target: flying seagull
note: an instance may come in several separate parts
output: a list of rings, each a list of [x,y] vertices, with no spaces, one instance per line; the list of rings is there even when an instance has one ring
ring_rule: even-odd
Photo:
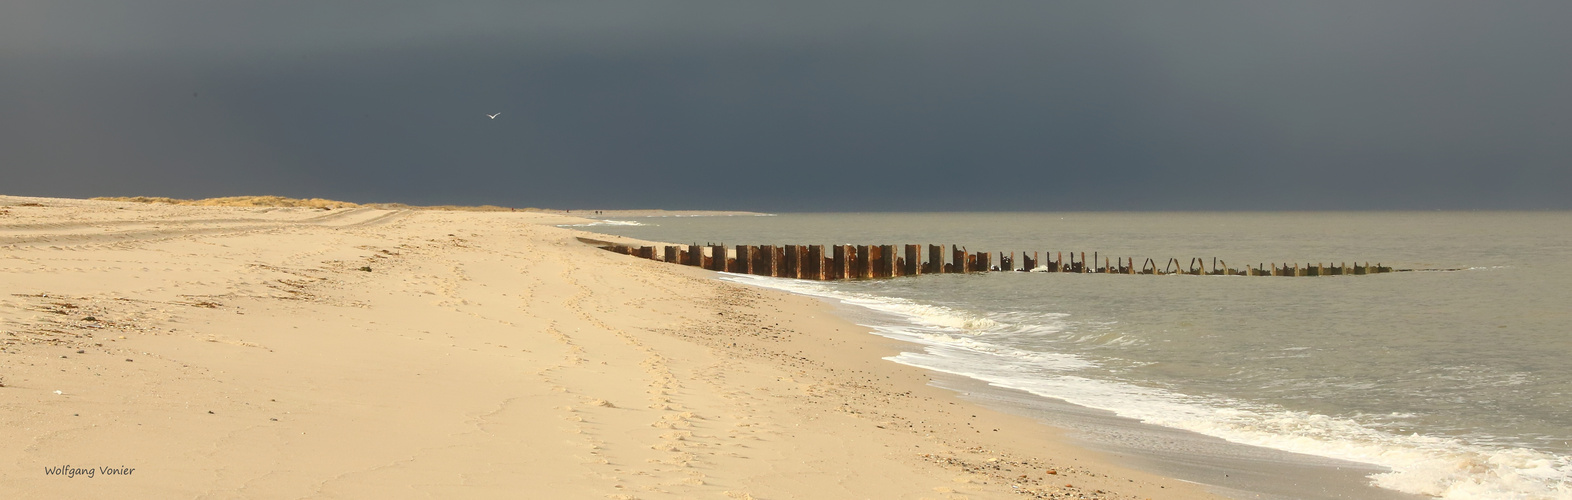
[[[485,115],[489,117],[487,118],[494,119],[502,113],[498,112],[498,113]]]

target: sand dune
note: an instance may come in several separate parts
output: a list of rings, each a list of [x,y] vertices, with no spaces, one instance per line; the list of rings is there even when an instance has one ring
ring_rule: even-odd
[[[603,252],[575,241],[583,233],[555,226],[584,220],[540,212],[222,207],[0,196],[0,430],[0,498],[1015,498],[1019,497],[1194,498],[1207,496],[1192,485],[1122,469],[1099,456],[1064,444],[1052,428],[972,406],[926,384],[928,374],[879,359],[899,347],[830,315],[829,307],[812,299],[719,282],[711,273]],[[92,478],[46,474],[59,466],[99,470]],[[104,475],[100,467],[131,469],[129,474]]]

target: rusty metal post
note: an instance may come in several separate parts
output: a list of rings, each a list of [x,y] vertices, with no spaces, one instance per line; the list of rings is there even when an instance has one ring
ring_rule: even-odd
[[[957,247],[953,243],[951,252],[952,256],[950,271],[946,272],[959,273],[963,273],[967,272],[968,268],[966,264],[967,260],[965,250]]]

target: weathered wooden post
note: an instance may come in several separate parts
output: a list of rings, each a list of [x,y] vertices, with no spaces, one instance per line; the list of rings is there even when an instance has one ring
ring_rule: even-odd
[[[920,275],[923,271],[921,261],[921,247],[918,245],[908,244],[904,246],[905,264],[903,271],[905,275]]]
[[[823,245],[811,245],[807,247],[807,256],[804,262],[806,266],[804,278],[814,280],[825,280],[823,263],[825,258]]]
[[[943,267],[944,263],[944,254],[942,245],[933,245],[928,245],[927,267],[924,272],[934,274],[941,274],[945,272]]]
[[[1023,250],[1022,255],[1022,266],[1024,270],[1029,272],[1036,267],[1037,263],[1036,264],[1035,253],[1031,256],[1028,256]]]
[[[688,260],[684,262],[685,265],[699,267],[703,267],[702,251],[700,246],[696,244],[693,244],[688,246],[687,254]]]
[[[831,247],[832,255],[832,264],[829,270],[827,278],[831,280],[847,279],[847,275],[846,271],[850,266],[848,257],[847,246],[843,245],[834,245]]]
[[[846,253],[846,265],[848,266],[843,273],[844,279],[856,279],[860,277],[857,270],[858,250],[855,245],[846,245],[845,251]]]
[[[950,270],[949,272],[958,273],[964,273],[967,271],[966,260],[967,262],[965,250],[952,244],[951,254],[952,254]]]
[[[664,246],[664,255],[663,261],[669,263],[679,263],[679,247],[675,246]]]
[[[792,264],[787,257],[788,249],[792,249],[793,245],[783,245],[773,247],[772,259],[774,262],[774,268],[772,272],[772,276],[779,277],[790,277],[789,270]]]
[[[874,278],[878,277],[879,269],[879,261],[882,254],[881,247],[877,245],[869,245],[867,248],[867,256],[864,260],[866,266],[866,270],[863,277],[868,278]],[[858,256],[861,257],[861,251]]]
[[[767,275],[768,271],[764,257],[767,252],[767,248],[755,245],[748,245],[748,261],[746,269],[746,274],[761,275]]]
[[[735,255],[728,260],[728,272],[743,274],[750,274],[751,262],[752,256],[747,245],[736,245],[734,251]]]
[[[786,245],[783,251],[781,272],[781,276],[791,278],[800,278],[801,260],[803,254],[799,251],[800,245]]]
[[[879,245],[879,278],[894,278],[899,270],[894,267],[894,259],[896,259],[896,255],[894,255],[894,245]]]
[[[878,274],[882,277],[888,278],[897,276],[898,269],[896,265],[897,257],[894,245],[880,245],[880,258],[878,261]]]
[[[872,268],[870,261],[872,255],[872,251],[868,245],[857,245],[855,248],[855,254],[853,254],[853,277],[861,279],[871,277]]]
[[[755,248],[757,254],[754,274],[765,276],[776,276],[777,272],[775,268],[777,264],[777,260],[775,259],[776,249],[773,245],[760,246]]]
[[[793,270],[791,274],[794,278],[803,279],[807,278],[808,247],[805,245],[792,245],[796,257],[787,259],[792,262]]]
[[[986,272],[991,270],[992,255],[988,252],[976,252],[976,266],[974,267],[974,271],[981,272]]]
[[[797,245],[785,245],[776,248],[777,274],[778,277],[796,278],[800,278],[800,261],[803,254],[799,249]]]

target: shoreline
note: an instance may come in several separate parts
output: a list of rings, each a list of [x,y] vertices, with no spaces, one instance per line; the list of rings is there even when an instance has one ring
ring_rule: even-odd
[[[560,498],[729,498],[1018,498],[1023,491],[1095,498],[1214,498],[1197,485],[1130,469],[1109,454],[1082,448],[1036,420],[971,404],[932,384],[933,373],[883,360],[902,347],[854,326],[817,299],[719,281],[711,272],[625,258],[574,241],[582,232],[553,225],[587,220],[544,213],[215,208],[46,199],[41,207],[19,206],[36,198],[0,197],[9,212],[0,218],[0,277],[15,294],[0,298],[1,421],[8,427],[0,489],[31,496],[417,496],[512,497],[520,491]],[[64,465],[132,468],[132,474],[89,480],[47,476],[38,470]]]
[[[1118,458],[1121,465],[1202,485],[1210,492],[1232,498],[1291,499],[1323,499],[1356,498],[1388,500],[1418,500],[1429,497],[1376,487],[1368,475],[1391,471],[1381,466],[1236,443],[1190,431],[1148,424],[1107,411],[1002,386],[970,376],[896,362],[897,354],[926,352],[926,346],[868,330],[869,334],[886,340],[892,351],[880,358],[932,374],[929,385],[950,391],[956,398],[1003,413],[1026,417],[1063,435],[1073,445]],[[843,318],[855,324],[891,326],[887,313],[826,297],[802,294],[828,303]],[[736,283],[756,283],[763,279],[739,274]]]

